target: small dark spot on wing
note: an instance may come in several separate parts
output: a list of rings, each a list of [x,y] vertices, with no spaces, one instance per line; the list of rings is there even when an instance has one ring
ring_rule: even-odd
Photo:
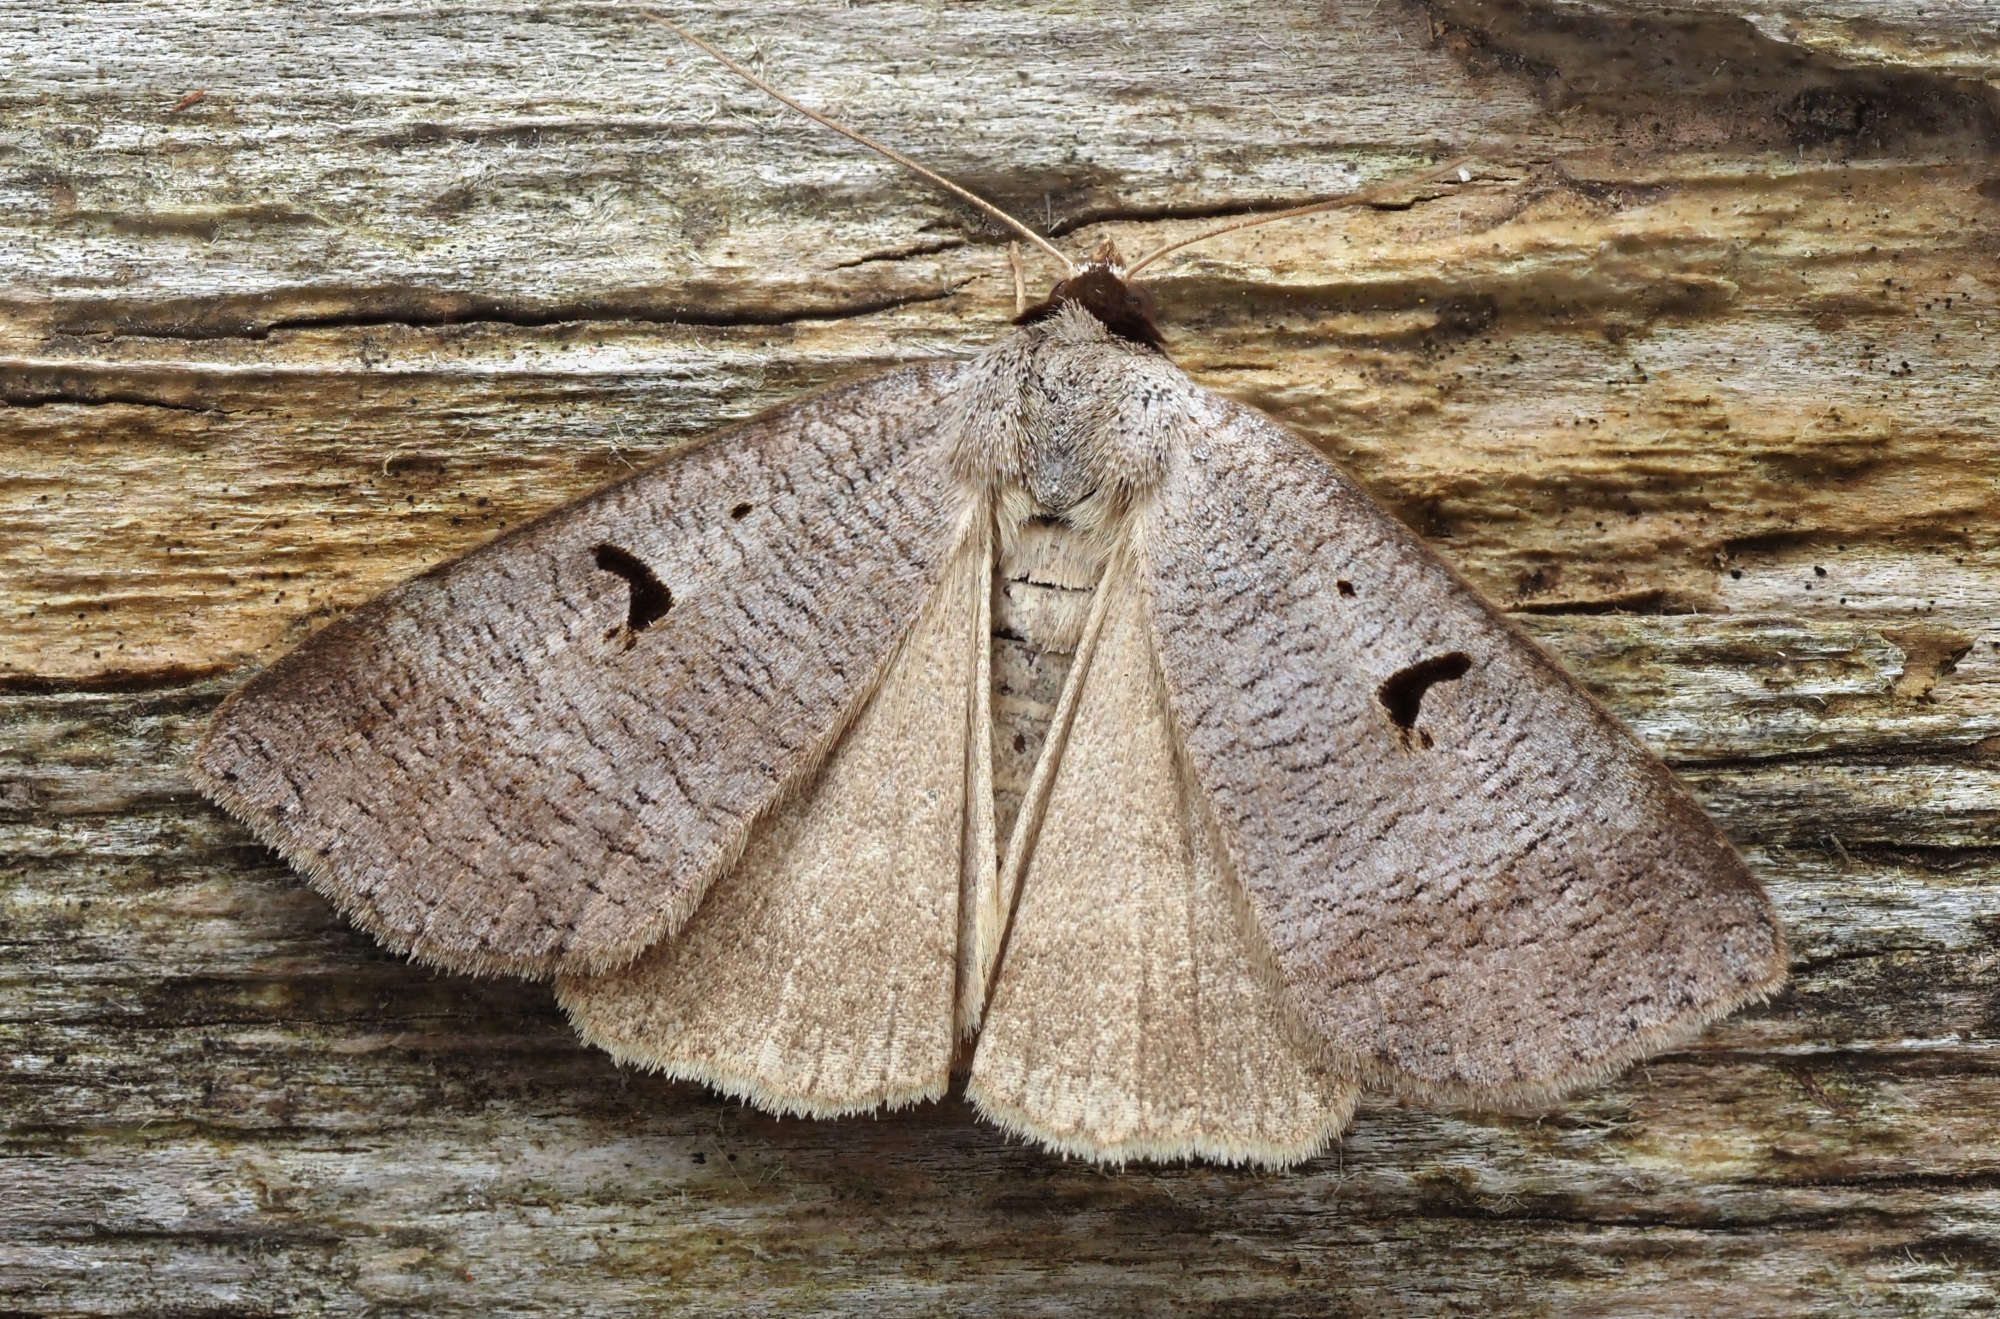
[[[594,550],[594,562],[598,568],[622,578],[627,584],[629,592],[626,626],[633,633],[640,632],[665,616],[674,603],[672,594],[647,565],[629,551],[611,544],[600,544]]]
[[[1454,651],[1417,662],[1398,671],[1382,683],[1378,690],[1378,698],[1392,721],[1407,735],[1415,728],[1424,694],[1436,683],[1461,679],[1471,668],[1471,659],[1466,653]],[[1431,744],[1427,735],[1420,740],[1425,747]]]
[[[753,511],[754,507],[751,503],[743,502],[735,505],[730,511],[729,517],[733,520],[740,520],[747,516]]]
[[[1353,598],[1357,594],[1356,589],[1350,580],[1338,579],[1336,583],[1336,588],[1340,597]]]

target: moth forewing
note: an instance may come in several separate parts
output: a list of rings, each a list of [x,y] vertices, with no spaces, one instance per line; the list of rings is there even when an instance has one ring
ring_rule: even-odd
[[[1231,856],[1295,1001],[1311,1029],[1373,1084],[1422,1098],[1475,1103],[1548,1099],[1673,1043],[1783,983],[1787,958],[1774,909],[1733,849],[1663,765],[1556,665],[1344,475],[1261,414],[1215,397],[1202,461],[1174,465],[1142,537],[1162,668],[1196,780],[1209,795]]]
[[[197,785],[283,854],[361,925],[393,948],[456,970],[536,976],[613,970],[677,929],[749,841],[749,828],[822,760],[936,590],[964,503],[946,471],[940,421],[958,366],[916,366],[795,402],[671,456],[401,586],[323,629],[231,696],[218,711],[190,766]]]

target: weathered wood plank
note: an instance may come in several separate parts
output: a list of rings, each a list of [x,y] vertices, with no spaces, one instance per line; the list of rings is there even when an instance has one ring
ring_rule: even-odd
[[[1085,245],[1107,235],[1127,248],[1464,153],[1475,182],[1413,189],[1410,204],[1246,232],[1167,264],[1158,286],[1176,356],[1202,380],[1286,418],[1346,462],[1670,757],[1773,890],[1793,941],[1796,983],[1781,998],[1553,1113],[1447,1114],[1375,1106],[1327,1158],[1283,1177],[1199,1167],[1102,1172],[1008,1144],[955,1101],[868,1121],[784,1122],[616,1067],[574,1044],[544,989],[431,975],[383,955],[191,791],[177,772],[207,711],[249,668],[383,586],[714,426],[848,373],[984,343],[1013,309],[1005,242],[986,222],[749,93],[623,8],[64,7],[27,0],[0,16],[0,1310],[39,1314],[1079,1314],[1898,1314],[1991,1311],[2000,1286],[2000,276],[1990,235],[2000,207],[1993,6],[1823,0],[1080,7],[772,4],[682,15],[796,90]]]
[[[2000,50],[1996,50],[1995,33],[2000,31],[2000,5],[1990,0],[1957,0],[1949,4],[1911,5],[1878,3],[1873,0],[1772,0],[1749,5],[1737,0],[1660,0],[1656,3],[1628,3],[1623,0],[1581,0],[1566,6],[1571,24],[1646,24],[1693,20],[1722,37],[1733,23],[1741,28],[1740,41],[1760,40],[1774,49],[1791,48],[1804,57],[1816,57],[1826,71],[1907,72],[1942,79],[1991,83],[2000,77]]]

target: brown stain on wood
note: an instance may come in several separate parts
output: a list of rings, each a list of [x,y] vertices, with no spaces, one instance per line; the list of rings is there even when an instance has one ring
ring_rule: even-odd
[[[2000,507],[1993,37],[1970,11],[1788,0],[1760,27],[1718,5],[1438,3],[1268,13],[1205,4],[1146,11],[1147,59],[1120,44],[1138,11],[761,10],[715,23],[799,92],[1091,244],[1125,249],[1419,164],[1418,145],[1476,151],[1476,184],[1418,189],[1408,205],[1250,231],[1169,265],[1156,286],[1170,346],[1195,376],[1297,425],[1409,519],[1678,765],[1778,898],[1798,959],[1787,995],[1549,1115],[1367,1109],[1337,1153],[1284,1177],[1196,1167],[1102,1172],[1008,1144],[954,1101],[866,1121],[785,1122],[617,1068],[575,1045],[541,988],[433,976],[382,954],[186,787],[178,768],[213,703],[256,664],[383,587],[737,416],[855,372],[982,343],[1012,314],[1012,276],[984,223],[737,91],[699,60],[599,15],[370,25],[375,90],[321,89],[242,69],[328,66],[328,36],[196,9],[132,35],[89,85],[64,79],[60,25],[18,51],[23,201],[3,221],[22,260],[0,297],[0,1011],[0,1296],[33,1313],[485,1311],[496,1297],[561,1312],[1038,1310],[1053,1313],[1863,1313],[1990,1308],[2000,1297],[1992,1045],[2000,1028]]]

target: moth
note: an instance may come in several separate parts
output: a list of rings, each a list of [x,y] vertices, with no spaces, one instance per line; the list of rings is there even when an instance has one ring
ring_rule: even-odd
[[[976,357],[909,366],[779,406],[422,575],[327,626],[224,701],[192,762],[196,783],[389,948],[455,971],[549,979],[582,1037],[628,1062],[706,1084],[776,1112],[830,1117],[942,1097],[959,1061],[979,1113],[1050,1148],[1103,1161],[1197,1157],[1282,1167],[1313,1156],[1344,1128],[1363,1088],[1432,1103],[1540,1104],[1612,1073],[1780,985],[1787,959],[1771,902],[1672,774],[1552,661],[1348,477],[1272,419],[1197,385],[1167,356],[1148,293],[1105,245]],[[996,626],[1071,664],[1022,799],[996,808],[993,700]]]

